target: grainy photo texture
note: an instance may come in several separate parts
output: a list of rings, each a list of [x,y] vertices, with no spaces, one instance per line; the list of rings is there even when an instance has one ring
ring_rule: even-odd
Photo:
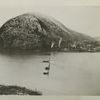
[[[100,23],[100,6],[51,6],[53,7],[47,6],[1,6],[0,9],[0,67],[0,95],[40,95],[38,96],[47,95],[72,95],[79,96],[83,95],[94,96],[100,96],[100,69],[99,71],[100,63],[100,27],[99,29]]]

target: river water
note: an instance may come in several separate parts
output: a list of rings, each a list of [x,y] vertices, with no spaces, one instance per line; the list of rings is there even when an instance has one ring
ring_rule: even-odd
[[[30,54],[14,55],[0,54],[0,84],[9,85],[13,85],[24,86],[27,88],[35,90],[40,91],[44,94],[42,95],[100,95],[100,53],[66,53],[58,52],[60,53],[55,52],[53,53],[48,54],[43,53],[43,54],[38,53]],[[43,72],[45,71],[45,67],[48,66],[48,63],[45,63],[42,61],[50,59],[51,63],[50,64],[50,72],[48,77],[48,75],[44,75]]]

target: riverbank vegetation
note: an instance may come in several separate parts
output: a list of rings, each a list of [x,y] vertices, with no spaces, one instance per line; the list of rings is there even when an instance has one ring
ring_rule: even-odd
[[[25,87],[16,86],[12,85],[4,86],[6,85],[0,85],[0,95],[42,95],[42,93],[38,91],[34,90],[36,91],[29,89],[28,89]]]

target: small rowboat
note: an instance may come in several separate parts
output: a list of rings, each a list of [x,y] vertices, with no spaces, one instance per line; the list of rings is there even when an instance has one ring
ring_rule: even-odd
[[[49,72],[45,72],[42,74],[46,75],[49,75]]]
[[[49,70],[51,68],[49,67],[45,67],[45,70]]]
[[[45,60],[42,62],[49,63],[51,62],[49,60]]]

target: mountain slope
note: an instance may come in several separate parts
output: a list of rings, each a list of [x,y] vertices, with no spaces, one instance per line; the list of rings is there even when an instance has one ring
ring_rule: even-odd
[[[100,37],[95,37],[96,40],[100,41]]]
[[[2,48],[9,49],[23,49],[28,50],[26,49],[39,50],[59,50],[76,51],[87,51],[91,49],[92,51],[95,47],[93,46],[98,46],[99,44],[100,43],[93,38],[82,34],[74,31],[67,28],[62,24],[58,21],[50,17],[45,16],[40,14],[32,14],[28,13],[30,14],[24,14],[11,19],[4,24],[0,29],[0,45]]]

